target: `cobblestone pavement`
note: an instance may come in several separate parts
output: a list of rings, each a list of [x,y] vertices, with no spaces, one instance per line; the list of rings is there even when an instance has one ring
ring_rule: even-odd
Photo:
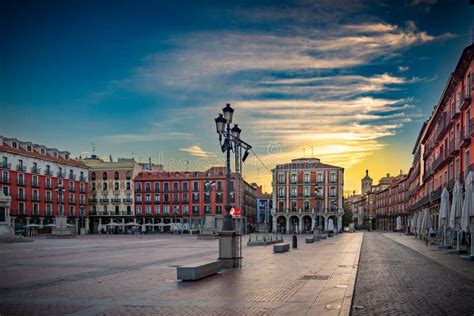
[[[227,270],[197,282],[180,282],[176,280],[176,266],[199,261],[217,259],[218,240],[197,240],[195,236],[159,235],[132,236],[108,235],[79,237],[75,239],[38,239],[31,243],[0,244],[0,314],[41,315],[131,315],[230,315],[312,314],[347,315],[350,309],[362,236],[357,234],[341,234],[313,244],[304,244],[304,236],[299,236],[299,247],[282,254],[273,254],[271,246],[243,247],[243,268]]]
[[[381,233],[365,233],[362,246],[352,308],[352,315],[385,315],[389,314],[410,315],[474,315],[474,281],[464,275],[448,268],[436,260],[425,255],[394,240]],[[474,269],[474,264],[469,268]]]

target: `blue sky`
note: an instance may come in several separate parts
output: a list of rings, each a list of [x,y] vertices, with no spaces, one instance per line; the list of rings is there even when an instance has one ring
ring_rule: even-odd
[[[128,157],[165,163],[169,169],[184,168],[188,159],[190,170],[222,163],[213,120],[222,106],[228,102],[234,103],[236,120],[243,130],[242,137],[252,145],[268,167],[305,154],[346,168],[346,191],[359,189],[359,180],[367,168],[376,180],[387,172],[395,173],[410,166],[412,147],[422,123],[428,117],[464,47],[470,44],[474,7],[467,1],[408,0],[404,1],[294,1],[285,2],[177,1],[3,1],[0,8],[1,45],[0,54],[0,134],[69,150],[76,155],[89,155],[95,142],[98,155]],[[247,179],[261,183],[270,191],[270,176],[255,158],[249,158],[245,172]]]

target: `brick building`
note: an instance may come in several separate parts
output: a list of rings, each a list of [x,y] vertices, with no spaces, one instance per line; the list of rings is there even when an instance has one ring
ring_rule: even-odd
[[[342,231],[342,217],[344,213],[343,204],[343,194],[344,172],[343,168],[322,163],[317,158],[292,159],[291,163],[277,165],[273,170],[273,209],[272,213],[273,219],[272,231],[277,232],[291,233],[300,232],[307,232],[311,231],[313,223],[324,230],[332,228],[336,231]],[[332,221],[333,227],[328,227]]]
[[[226,169],[222,167],[214,167],[204,172],[140,172],[135,178],[135,215],[138,223],[143,225],[158,224],[161,230],[179,229],[194,231],[201,231],[204,227],[204,220],[206,216],[210,217],[214,224],[214,228],[218,230],[222,228],[226,199]],[[231,199],[230,203],[232,207],[240,210],[240,216],[234,218],[236,229],[244,233],[250,228],[255,227],[256,219],[256,203],[255,188],[249,184],[238,174],[232,173],[230,187]]]
[[[1,172],[1,186],[5,195],[11,196],[11,208],[10,213],[15,230],[22,230],[26,225],[36,224],[42,227],[47,225],[52,226],[55,222],[55,217],[59,215],[67,217],[67,222],[76,233],[87,231],[88,182],[88,170],[86,165],[78,160],[72,159],[69,152],[36,144],[26,141],[0,136],[0,153],[2,157]]]

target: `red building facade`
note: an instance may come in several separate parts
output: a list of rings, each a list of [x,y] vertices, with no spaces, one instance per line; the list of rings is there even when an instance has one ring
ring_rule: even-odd
[[[205,172],[140,172],[135,178],[134,198],[135,202],[135,216],[139,224],[162,223],[166,231],[172,222],[187,230],[199,230],[203,229],[205,215],[214,220],[214,229],[221,229],[225,212],[226,196],[226,189],[225,168],[215,167]],[[238,175],[232,173],[230,190],[231,198],[230,203],[232,207],[240,210],[240,217],[241,225],[245,228],[249,225],[254,225],[256,208],[255,189]]]
[[[88,188],[87,168],[82,162],[72,159],[69,152],[18,140],[18,139],[0,136],[0,156],[2,156],[0,184],[5,195],[12,196],[10,215],[16,228],[20,229],[29,224],[37,224],[41,226],[54,223],[54,218],[59,215],[68,217],[68,223],[76,226],[76,232],[79,232],[80,228],[85,226],[87,218]]]

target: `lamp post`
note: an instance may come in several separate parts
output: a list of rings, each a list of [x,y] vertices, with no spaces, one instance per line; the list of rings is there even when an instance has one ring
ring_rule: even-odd
[[[58,193],[58,204],[63,203],[64,203],[64,195],[65,189],[62,184],[58,184],[54,190]],[[64,216],[64,214],[60,214],[62,216]],[[63,213],[64,213],[64,207],[63,209]]]
[[[235,110],[227,103],[226,106],[222,109],[223,113],[218,116],[215,120],[216,126],[216,131],[219,136],[219,140],[222,152],[226,152],[226,195],[224,221],[222,231],[234,231],[234,227],[231,214],[230,215],[231,206],[230,201],[231,197],[230,192],[230,179],[231,175],[230,164],[230,152],[236,150],[240,147],[244,148],[245,152],[242,161],[245,161],[249,154],[249,151],[252,147],[244,141],[240,139],[241,130],[236,123],[231,129],[232,117]]]

